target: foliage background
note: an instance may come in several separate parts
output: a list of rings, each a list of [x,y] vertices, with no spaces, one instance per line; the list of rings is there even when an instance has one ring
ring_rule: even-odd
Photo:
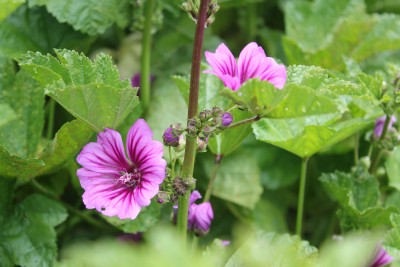
[[[0,266],[7,266],[118,266],[134,262],[150,266],[162,263],[167,266],[180,262],[203,266],[209,261],[234,266],[242,261],[251,266],[261,265],[261,259],[246,259],[246,250],[257,251],[255,247],[267,248],[271,242],[278,242],[277,251],[284,254],[292,246],[299,248],[298,256],[311,264],[315,261],[316,249],[332,236],[355,230],[371,230],[377,227],[385,234],[363,238],[377,241],[386,235],[385,246],[393,256],[399,255],[400,241],[398,233],[399,221],[399,148],[387,155],[387,161],[378,171],[378,178],[364,174],[354,177],[349,173],[354,164],[355,135],[359,140],[359,156],[367,156],[374,119],[384,113],[378,104],[383,101],[378,97],[382,81],[391,82],[400,69],[400,2],[387,0],[268,0],[220,0],[215,22],[206,31],[204,50],[214,51],[219,43],[225,42],[236,56],[248,42],[255,41],[271,55],[286,65],[316,65],[326,70],[301,67],[292,69],[293,84],[308,75],[312,81],[303,85],[312,87],[316,80],[328,84],[335,93],[347,87],[334,79],[352,82],[363,92],[351,114],[362,114],[363,127],[358,125],[355,134],[332,146],[320,146],[309,162],[303,237],[309,244],[283,234],[294,232],[298,182],[301,150],[289,152],[281,148],[292,147],[291,137],[276,143],[270,135],[264,137],[262,129],[271,121],[265,120],[252,127],[241,128],[239,132],[225,137],[224,156],[211,200],[215,216],[210,233],[200,240],[200,247],[210,246],[215,238],[233,240],[231,248],[225,250],[215,243],[207,249],[207,257],[190,257],[178,249],[182,246],[168,230],[157,230],[168,224],[172,205],[161,206],[155,203],[146,208],[135,221],[121,221],[115,218],[106,218],[93,211],[84,209],[81,199],[82,190],[75,174],[78,167],[74,157],[86,143],[95,139],[95,131],[107,126],[117,128],[125,136],[129,128],[138,117],[145,117],[159,140],[164,130],[173,122],[184,122],[186,118],[185,76],[189,75],[195,24],[178,7],[179,1],[158,1],[153,21],[152,73],[156,78],[152,88],[152,100],[147,114],[143,114],[134,90],[127,79],[140,71],[141,35],[144,20],[142,7],[131,0],[82,1],[78,0],[0,0],[0,225]],[[208,152],[198,155],[195,174],[199,190],[204,193],[217,149],[212,140]],[[222,88],[219,79],[201,74],[201,90],[206,94],[200,100],[200,106],[209,107],[213,100],[209,98]],[[140,231],[149,232],[145,245],[133,247],[115,241],[123,232],[134,233]],[[321,253],[322,266],[346,251],[344,244]],[[349,238],[350,248],[360,242],[357,236]],[[366,261],[370,258],[361,252],[371,251],[371,247],[358,248]],[[288,266],[299,258],[292,256],[281,266]],[[256,231],[253,242],[243,241]],[[54,118],[50,116],[54,103],[50,98],[56,101]],[[351,257],[345,256],[348,266],[359,266],[350,262]],[[158,259],[141,256],[157,253]],[[302,103],[300,95],[293,104]],[[102,51],[113,58],[100,55]],[[345,93],[338,93],[340,101]],[[285,129],[280,122],[277,129]]]

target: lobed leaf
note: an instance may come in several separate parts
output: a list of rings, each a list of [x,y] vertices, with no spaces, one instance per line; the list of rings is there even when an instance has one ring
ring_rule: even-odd
[[[39,82],[45,87],[46,94],[50,95],[61,105],[74,116],[86,123],[95,130],[99,132],[106,127],[113,128],[117,128],[129,114],[138,103],[138,98],[135,91],[127,80],[121,80],[117,70],[109,56],[101,54],[92,62],[85,56],[74,51],[62,50],[56,50],[57,58],[50,55],[43,55],[39,53],[28,53],[19,58],[20,66],[27,71]]]

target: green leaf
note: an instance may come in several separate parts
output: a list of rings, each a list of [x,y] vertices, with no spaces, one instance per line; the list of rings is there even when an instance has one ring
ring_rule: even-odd
[[[0,262],[5,262],[9,265],[32,266],[54,266],[57,256],[56,233],[53,227],[57,226],[65,220],[67,216],[66,210],[63,206],[56,202],[40,195],[30,195],[17,205],[6,215],[0,219],[3,220],[2,229],[0,237]]]
[[[255,235],[251,235],[249,239],[235,252],[225,265],[225,267],[246,266],[250,266],[259,267],[263,266],[286,267],[298,266],[307,267],[315,266],[318,258],[318,250],[306,241],[302,241],[299,237],[286,234],[280,235],[273,233],[266,233],[259,231]]]
[[[343,140],[368,126],[372,124],[373,120],[354,119],[333,124],[325,123],[335,118],[329,115],[327,116],[318,116],[305,119],[267,119],[265,118],[253,124],[253,131],[257,139],[277,146],[297,155],[302,158],[309,157],[318,152]]]
[[[395,148],[390,154],[385,163],[385,165],[388,177],[389,182],[389,186],[396,188],[398,190],[400,190],[400,149],[399,147],[395,147]]]
[[[198,107],[199,111],[206,109],[210,109],[215,106],[217,106],[223,109],[227,109],[229,102],[219,94],[225,88],[223,84],[219,78],[213,75],[207,74],[201,74],[200,77],[199,88]],[[172,76],[173,79],[186,102],[188,105],[189,98],[190,80],[190,76]],[[202,67],[205,68],[205,66]]]
[[[22,0],[0,0],[0,5],[2,8],[0,11],[0,21],[7,17],[10,14],[21,5],[26,1]]]
[[[232,154],[227,157],[222,159],[217,175],[213,189],[212,194],[214,196],[228,201],[250,209],[253,209],[260,198],[263,189],[260,183],[260,170],[256,160],[250,152],[246,151],[237,151],[233,154]],[[212,170],[211,162],[207,162],[206,169],[208,172],[208,177],[210,177],[211,168]]]
[[[100,132],[106,127],[113,128],[117,128],[129,114],[138,103],[138,98],[135,91],[131,86],[129,80],[121,80],[119,74],[110,57],[103,54],[98,55],[93,62],[83,55],[73,51],[63,50],[56,50],[57,59],[50,55],[45,56],[39,53],[28,53],[19,58],[20,65],[45,87],[46,93],[52,97],[69,112],[77,118],[82,120],[95,130]]]
[[[386,249],[389,254],[390,255],[396,259],[393,263],[392,266],[396,266],[395,267],[399,266],[400,248],[400,214],[393,213],[390,217],[391,224],[392,228],[385,236],[383,243],[384,248]]]
[[[128,26],[132,13],[131,11],[133,8],[131,0],[105,0],[101,1],[91,0],[87,1],[73,0],[30,0],[29,4],[31,7],[37,5],[46,6],[47,10],[61,22],[65,22],[73,26],[74,29],[81,31],[90,35],[98,35],[103,33],[114,24],[116,24],[122,28]]]
[[[44,166],[43,160],[35,159],[28,159],[20,157],[16,155],[11,155],[7,150],[0,146],[0,172],[2,176],[11,177],[19,177],[24,178],[30,175],[38,169]]]
[[[296,41],[301,49],[308,52],[314,52],[327,45],[330,41],[330,34],[337,26],[341,22],[341,18],[359,13],[364,9],[363,0],[317,0],[313,2],[301,1],[290,1],[285,6],[285,25],[287,36]]]
[[[84,123],[78,120],[76,120],[69,122],[65,123],[61,128],[56,134],[53,140],[51,140],[40,154],[39,159],[43,161],[45,165],[32,175],[32,177],[48,173],[55,170],[79,152],[85,144],[89,142],[90,139],[93,135],[93,130]]]
[[[26,72],[22,71],[16,73],[14,63],[10,60],[0,58],[0,106],[7,105],[9,108],[5,110],[6,114],[3,120],[7,120],[7,123],[0,123],[0,144],[11,153],[26,157],[32,157],[36,154],[38,143],[39,143],[44,122],[44,114],[43,110],[44,102],[44,94],[43,90]]]
[[[363,232],[344,236],[342,240],[335,240],[329,241],[323,245],[320,251],[319,264],[318,266],[331,267],[341,266],[342,267],[367,266],[371,266],[371,262],[376,252],[377,243],[378,245],[382,236],[377,233],[373,233]]]
[[[233,91],[227,88],[222,91],[222,95],[226,96],[232,100],[237,104],[241,105],[249,109],[252,113],[263,117],[282,118],[302,117],[306,116],[322,114],[335,113],[337,109],[337,106],[334,101],[320,94],[311,88],[305,86],[301,86],[293,83],[287,83],[282,90],[277,89],[270,83],[257,80],[249,80],[237,91]]]
[[[379,202],[379,185],[377,179],[373,176],[367,173],[363,173],[362,175],[352,175],[348,173],[336,172],[335,173],[323,174],[320,179],[329,195],[334,199],[338,201],[341,206],[346,207],[350,206],[361,211],[371,207],[377,206]]]
[[[393,212],[397,212],[397,209],[393,207],[383,208],[380,202],[379,185],[375,177],[371,175],[368,172],[364,171],[362,173],[350,174],[341,172],[337,172],[328,174],[323,174],[320,178],[320,180],[323,184],[325,189],[332,198],[339,202],[341,208],[338,212],[338,216],[341,221],[341,225],[344,230],[353,229],[370,229],[378,227],[382,228],[382,227],[390,225],[389,215]]]
[[[326,1],[322,0],[318,0],[313,3],[304,1],[292,1],[286,7],[286,27],[287,37],[283,37],[283,43],[289,64],[297,64],[318,65],[328,69],[345,70],[344,58],[353,59],[357,62],[361,62],[372,56],[388,51],[395,50],[400,48],[400,17],[392,14],[376,15],[366,15],[363,1],[359,0],[342,0],[338,1],[330,0]]]
[[[251,124],[246,124],[246,125],[235,127],[231,129],[224,130],[223,132],[218,135],[214,137],[209,139],[208,147],[213,154],[226,156],[236,150],[241,144],[244,139],[252,132],[251,128]],[[235,109],[230,112],[234,119],[232,123],[238,122],[251,117],[251,114],[248,112]]]
[[[228,207],[230,210],[239,220],[247,225],[252,226],[254,229],[282,233],[287,231],[287,227],[285,219],[285,214],[284,210],[280,209],[277,205],[265,199],[260,199],[255,206],[254,209],[250,209],[234,204],[228,203]]]
[[[102,216],[107,222],[122,230],[123,232],[128,233],[146,232],[150,228],[156,224],[159,219],[160,215],[161,205],[157,201],[153,201],[149,206],[142,208],[136,219],[132,220],[130,219],[126,219],[122,220],[115,216],[113,217],[106,216]]]
[[[46,12],[44,8],[36,8],[28,9],[26,5],[23,5],[3,21],[0,21],[0,55],[15,58],[28,51],[52,52],[54,48],[68,48],[80,51],[87,51],[94,39],[75,31],[68,24],[60,24],[53,16]]]

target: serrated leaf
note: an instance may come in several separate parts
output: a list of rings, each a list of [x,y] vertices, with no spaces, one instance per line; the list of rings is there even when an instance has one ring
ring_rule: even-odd
[[[316,265],[318,257],[318,250],[306,241],[302,241],[299,237],[286,234],[280,235],[273,233],[266,233],[259,231],[243,244],[232,256],[225,265],[225,267],[247,266],[262,267],[260,266],[289,267],[296,266],[309,267]]]
[[[22,68],[27,70],[31,75],[45,87],[46,93],[52,97],[75,117],[85,122],[96,131],[101,132],[105,127],[112,128],[117,128],[129,114],[138,103],[138,98],[129,81],[120,79],[119,74],[110,57],[103,54],[98,55],[93,62],[83,55],[73,51],[63,50],[57,50],[57,59],[49,55],[45,56],[39,53],[28,53],[19,58],[19,62]]]
[[[161,205],[155,201],[151,201],[153,202],[148,206],[143,208],[142,209],[136,219],[132,220],[130,219],[126,219],[122,220],[115,216],[113,217],[106,216],[102,216],[107,222],[122,230],[123,232],[128,233],[146,232],[149,228],[155,225],[159,219],[160,215]]]
[[[366,172],[354,174],[355,175],[341,172],[334,172],[336,173],[324,174],[320,177],[320,180],[323,184],[325,189],[332,198],[338,202],[341,208],[337,214],[341,222],[341,226],[343,230],[358,229],[372,229],[378,227],[388,227],[390,224],[389,217],[392,212],[397,212],[397,209],[393,207],[383,208],[380,202],[379,185],[375,177]]]
[[[32,267],[37,266],[54,266],[57,256],[56,233],[53,227],[55,227],[66,219],[67,215],[65,208],[60,204],[54,201],[39,195],[30,195],[21,202],[16,205],[5,217],[1,218],[3,220],[2,229],[0,233],[0,253],[1,262],[5,262],[12,265],[16,265]]]
[[[332,124],[333,117],[329,115],[327,116],[320,116],[310,117],[306,119],[262,119],[252,125],[254,133],[257,139],[277,146],[297,155],[302,158],[309,157],[318,152],[343,140],[368,126],[372,124],[372,120],[355,119],[338,123]]]
[[[58,21],[67,23],[73,26],[74,29],[81,31],[90,35],[98,35],[103,33],[114,24],[116,24],[122,28],[127,26],[132,15],[131,10],[133,9],[131,0],[105,0],[101,1],[91,0],[86,1],[74,0],[30,0],[29,4],[31,7],[36,5],[45,6],[50,13],[56,17]]]
[[[239,147],[242,142],[252,131],[250,123],[245,125],[241,126],[230,129],[225,130],[221,133],[214,137],[209,139],[208,147],[213,154],[218,155],[226,156],[234,151]],[[233,123],[246,119],[251,117],[251,113],[235,109],[230,112],[234,119]]]
[[[333,199],[339,202],[340,206],[346,207],[350,206],[359,210],[362,211],[370,207],[378,206],[379,200],[379,185],[377,179],[373,176],[367,173],[363,173],[363,175],[352,175],[348,173],[338,172],[325,174],[320,177],[320,180],[323,184],[325,189]]]
[[[44,8],[34,8],[30,9],[24,4],[4,20],[0,22],[0,55],[15,58],[28,51],[52,52],[54,48],[68,48],[80,51],[86,51],[94,39],[75,31],[68,25],[59,23],[53,16],[46,12]]]
[[[389,182],[389,186],[396,188],[398,190],[400,190],[400,149],[399,147],[395,147],[395,148],[390,154],[385,163],[385,167],[387,172]]]
[[[248,152],[244,153],[243,151],[236,151],[235,153],[230,155],[227,157],[222,159],[217,175],[213,189],[212,194],[214,196],[231,202],[250,209],[253,209],[255,205],[259,200],[263,190],[260,181],[260,170],[255,158],[252,154]],[[210,161],[206,165],[207,172],[209,177],[212,167]]]

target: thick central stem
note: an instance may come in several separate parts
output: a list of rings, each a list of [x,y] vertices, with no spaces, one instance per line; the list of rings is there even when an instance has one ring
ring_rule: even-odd
[[[200,73],[200,66],[202,54],[202,49],[205,25],[209,0],[201,0],[194,41],[194,46],[192,58],[192,62],[190,84],[189,102],[188,111],[188,120],[196,116],[198,112],[198,97]],[[182,179],[188,179],[193,176],[193,172],[195,160],[195,155],[197,147],[196,138],[190,137],[188,136],[186,140],[186,145],[183,165],[182,170]],[[178,205],[178,217],[177,222],[178,230],[186,241],[188,213],[190,190],[185,195],[179,198]]]
[[[141,102],[145,111],[147,110],[150,100],[150,94],[151,96],[150,90],[151,60],[151,48],[152,38],[151,34],[152,26],[152,13],[154,8],[155,0],[148,0],[144,2],[145,6],[145,22],[143,31],[141,63],[141,73],[140,90],[140,94]]]
[[[305,191],[306,179],[307,163],[309,158],[304,158],[302,159],[301,168],[300,183],[299,187],[298,206],[297,210],[296,227],[296,235],[300,236],[301,238],[302,228],[303,215],[304,201]]]

